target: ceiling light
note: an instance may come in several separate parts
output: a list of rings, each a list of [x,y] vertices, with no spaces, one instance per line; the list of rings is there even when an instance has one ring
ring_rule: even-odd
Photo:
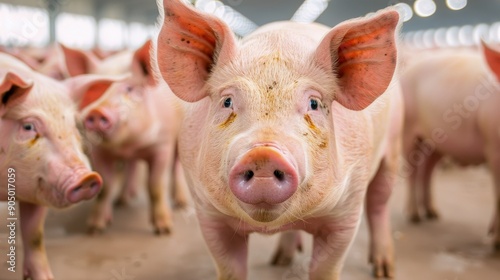
[[[464,8],[467,4],[467,0],[446,0],[446,5],[452,10],[460,10]]]
[[[411,7],[408,4],[404,3],[399,3],[393,6],[396,7],[401,15],[402,15],[403,21],[405,22],[409,21],[412,17],[413,15],[413,11]]]
[[[434,41],[437,47],[447,47],[446,34],[446,28],[438,28],[434,34]]]
[[[422,17],[426,17],[430,16],[435,13],[436,9],[436,5],[434,1],[432,0],[418,0],[414,2],[414,9],[416,14]]]
[[[460,44],[458,36],[460,28],[456,26],[449,28],[446,33],[446,39],[448,46],[453,47],[459,46]]]

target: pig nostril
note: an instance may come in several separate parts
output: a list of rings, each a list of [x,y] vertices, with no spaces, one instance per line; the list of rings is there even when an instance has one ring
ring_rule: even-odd
[[[74,190],[73,188],[73,193],[77,193],[82,187],[83,186],[80,186],[76,187]]]
[[[254,174],[254,172],[250,170],[248,170],[244,172],[243,176],[245,181],[249,181],[253,178]]]
[[[284,172],[279,170],[275,170],[273,174],[274,174],[274,175],[279,181],[283,181],[285,177],[285,176]]]
[[[88,122],[93,123],[94,121],[94,117],[89,117],[87,118]]]
[[[106,123],[109,121],[104,117],[102,117],[100,118],[101,122]]]

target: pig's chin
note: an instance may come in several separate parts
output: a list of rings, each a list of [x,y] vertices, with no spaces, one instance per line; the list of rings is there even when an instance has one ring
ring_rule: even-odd
[[[257,222],[264,223],[269,223],[274,221],[281,217],[285,211],[285,207],[281,204],[276,205],[272,205],[265,203],[255,205],[243,203],[244,202],[238,202],[243,211],[253,220]]]

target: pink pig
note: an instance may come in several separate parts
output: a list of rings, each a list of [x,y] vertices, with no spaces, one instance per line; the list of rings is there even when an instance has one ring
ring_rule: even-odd
[[[500,250],[500,140],[500,66],[500,53],[483,43],[480,50],[438,50],[422,53],[415,59],[408,59],[408,64],[402,76],[402,83],[406,108],[404,140],[405,172],[409,179],[410,188],[409,203],[410,219],[415,222],[420,221],[419,208],[423,209],[427,218],[432,219],[439,217],[431,196],[430,181],[434,166],[444,156],[448,156],[463,165],[487,163],[494,177],[497,205],[491,229],[495,234],[494,245],[496,250]],[[418,191],[422,191],[422,200],[418,199]]]
[[[357,231],[365,197],[371,238],[370,257],[376,277],[393,276],[393,250],[387,204],[397,172],[402,124],[402,100],[398,83],[392,82],[397,65],[397,47],[395,35],[399,25],[399,14],[390,8],[371,17],[350,20],[330,29],[319,24],[280,22],[264,26],[242,40],[236,40],[228,26],[216,17],[197,11],[177,0],[163,0],[163,24],[157,43],[157,60],[160,73],[177,96],[188,102],[180,136],[180,156],[196,206],[198,218],[203,235],[217,267],[218,279],[246,279],[247,267],[248,235],[253,232],[269,234],[292,230],[282,235],[274,260],[274,264],[288,264],[301,243],[298,229],[314,235],[313,254],[309,272],[311,279],[339,279],[346,253]]]
[[[99,62],[87,53],[62,46],[70,76],[89,72],[110,74],[127,73],[131,76],[113,84],[102,99],[86,96],[87,102],[93,103],[82,111],[82,121],[87,136],[93,144],[91,153],[93,166],[103,176],[104,187],[97,200],[88,222],[90,233],[101,232],[112,219],[112,207],[116,192],[120,185],[120,172],[116,169],[117,163],[125,162],[126,185],[124,191],[134,193],[136,186],[132,185],[136,182],[138,161],[145,161],[148,166],[148,188],[151,205],[151,217],[156,233],[167,234],[171,231],[172,223],[166,191],[170,190],[169,185],[172,180],[175,184],[175,201],[178,206],[184,206],[187,202],[184,184],[184,175],[179,163],[176,169],[177,138],[183,113],[180,101],[170,90],[163,80],[159,81],[153,76],[150,59],[150,40],[140,48],[134,52],[121,52]]]
[[[82,76],[62,83],[31,70],[28,66],[10,55],[0,54],[0,131],[2,136],[0,140],[0,178],[2,186],[11,183],[8,188],[0,188],[0,201],[19,201],[20,221],[24,251],[24,275],[33,279],[54,279],[47,260],[43,243],[43,227],[47,209],[45,206],[61,208],[92,198],[101,190],[102,179],[98,174],[90,170],[89,162],[83,151],[83,145],[76,123],[77,104],[85,106],[81,101],[82,96],[91,92],[98,97],[113,82],[96,76]]]

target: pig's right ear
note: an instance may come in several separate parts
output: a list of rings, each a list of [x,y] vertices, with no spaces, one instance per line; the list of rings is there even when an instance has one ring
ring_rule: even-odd
[[[59,44],[59,49],[61,50],[64,61],[64,66],[65,70],[70,77],[74,77],[80,75],[92,73],[97,67],[99,60],[93,53],[71,48],[68,47],[62,44]]]
[[[8,109],[13,107],[25,98],[30,91],[33,85],[33,81],[19,73],[14,72],[9,70],[0,70],[0,94],[1,98],[0,111],[0,116],[4,116]]]
[[[491,47],[485,42],[481,39],[482,50],[486,61],[490,69],[493,73],[497,79],[499,82],[500,80],[500,50],[496,50]]]
[[[69,89],[71,97],[75,103],[78,107],[78,111],[83,109],[97,100],[106,93],[106,92],[113,83],[125,79],[126,77],[125,75],[121,76],[110,76],[87,74],[89,75],[82,75],[65,80],[64,82]]]
[[[226,24],[214,16],[197,11],[178,0],[163,0],[164,15],[162,27],[157,41],[157,57],[159,69],[163,78],[178,97],[189,102],[195,102],[207,96],[206,81],[214,67],[219,67],[229,62],[234,55],[236,48],[234,35]]]

